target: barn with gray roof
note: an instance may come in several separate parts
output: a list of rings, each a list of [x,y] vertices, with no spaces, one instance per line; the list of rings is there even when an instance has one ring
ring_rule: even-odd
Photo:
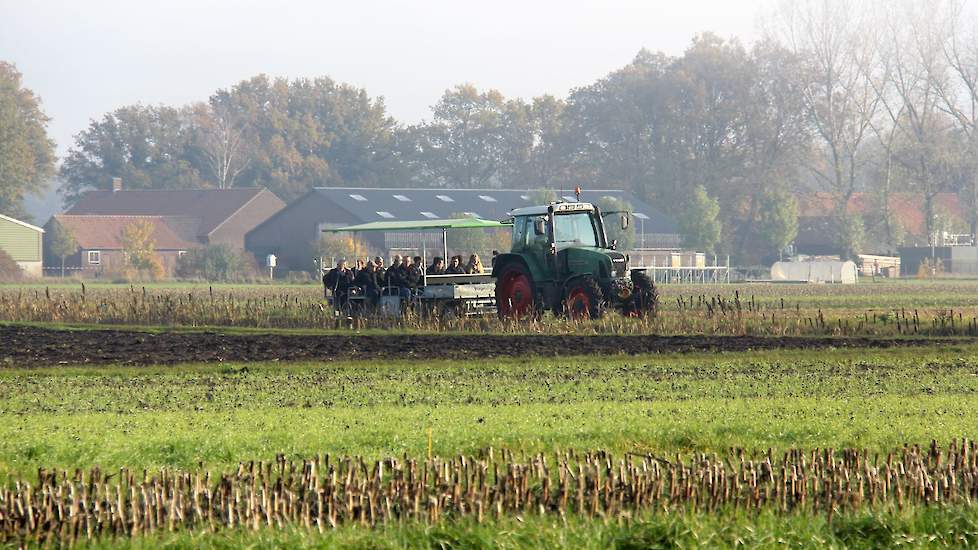
[[[245,238],[245,247],[259,259],[273,253],[277,256],[280,268],[291,271],[310,271],[314,269],[316,257],[315,246],[323,229],[377,221],[401,221],[451,218],[460,214],[490,220],[504,220],[510,210],[536,203],[535,190],[489,189],[413,189],[324,187],[313,189],[250,231]],[[635,246],[639,248],[674,248],[680,244],[676,222],[667,215],[630,194],[619,190],[583,190],[581,201],[596,202],[603,197],[614,197],[630,204],[634,213]],[[440,231],[428,234],[391,233],[363,236],[374,249],[388,255],[393,252],[420,250],[422,238],[431,250],[440,249]],[[561,200],[576,201],[576,197],[569,191],[558,195]]]

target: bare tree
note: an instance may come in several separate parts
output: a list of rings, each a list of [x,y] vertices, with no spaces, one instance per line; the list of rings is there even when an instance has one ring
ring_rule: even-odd
[[[935,215],[934,200],[939,193],[950,188],[954,148],[949,141],[951,122],[941,108],[944,104],[941,91],[947,88],[947,66],[944,54],[945,3],[915,1],[896,4],[896,13],[886,19],[885,42],[891,61],[889,80],[893,94],[900,107],[893,119],[896,132],[895,158],[906,177],[907,188],[920,192],[924,202],[926,230],[929,242],[934,243],[935,227]]]
[[[962,1],[952,0],[945,3],[946,25],[942,47],[944,58],[949,72],[948,77],[937,90],[941,98],[941,109],[953,118],[955,125],[963,140],[963,154],[958,165],[962,182],[960,194],[968,206],[970,230],[973,241],[978,237],[978,30],[973,19],[965,16]]]
[[[793,53],[808,61],[803,74],[804,81],[803,94],[805,109],[814,129],[821,152],[809,166],[816,179],[834,195],[836,206],[836,222],[840,230],[839,240],[843,256],[853,256],[857,251],[846,234],[852,225],[848,205],[857,188],[867,156],[862,144],[871,130],[871,122],[879,107],[879,98],[862,70],[874,54],[875,42],[866,34],[867,6],[846,0],[790,0],[782,3],[778,15],[778,37]]]
[[[195,146],[209,170],[218,188],[223,189],[233,187],[235,179],[247,168],[249,161],[244,152],[245,124],[239,121],[231,109],[220,101],[208,103],[201,103],[192,107],[192,121],[195,132]]]

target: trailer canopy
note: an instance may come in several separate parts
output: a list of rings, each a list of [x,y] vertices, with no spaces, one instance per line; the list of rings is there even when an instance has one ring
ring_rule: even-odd
[[[507,227],[512,224],[503,222],[487,220],[471,217],[450,219],[407,221],[394,221],[390,222],[382,221],[371,222],[339,228],[325,228],[321,231],[325,233],[375,231],[383,231],[387,232],[402,231],[441,230],[445,258],[448,256],[447,233],[448,229],[489,229]]]
[[[350,232],[373,231],[412,231],[438,229],[446,230],[451,229],[475,229],[498,228],[508,226],[504,223],[476,218],[456,218],[454,219],[405,221],[396,221],[390,222],[382,221],[372,222],[338,228],[330,228],[322,229],[323,232]]]

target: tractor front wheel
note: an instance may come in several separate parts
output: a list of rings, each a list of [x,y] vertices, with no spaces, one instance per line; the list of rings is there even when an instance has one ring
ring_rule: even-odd
[[[603,315],[603,309],[604,301],[602,292],[596,280],[588,276],[576,280],[567,287],[564,302],[564,310],[569,317],[576,320],[597,319]]]
[[[646,317],[650,318],[655,316],[658,308],[659,298],[657,289],[652,280],[645,272],[639,271],[632,271],[633,291],[633,295],[630,306],[626,311],[629,316]]]
[[[505,267],[497,279],[495,293],[497,311],[500,318],[520,318],[530,315],[534,310],[534,290],[531,276],[524,267],[516,262]]]

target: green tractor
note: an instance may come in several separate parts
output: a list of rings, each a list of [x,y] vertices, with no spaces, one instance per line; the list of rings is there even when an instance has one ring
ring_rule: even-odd
[[[628,268],[629,258],[616,250],[616,242],[607,243],[602,214],[597,206],[583,202],[553,202],[547,205],[520,208],[511,212],[513,224],[511,252],[496,256],[492,274],[496,281],[495,296],[498,314],[504,318],[537,316],[547,310],[574,318],[599,318],[609,306],[628,316],[649,316],[654,314],[657,303],[656,289],[644,270]],[[610,212],[603,215],[619,214],[622,229],[628,228],[628,213]]]

